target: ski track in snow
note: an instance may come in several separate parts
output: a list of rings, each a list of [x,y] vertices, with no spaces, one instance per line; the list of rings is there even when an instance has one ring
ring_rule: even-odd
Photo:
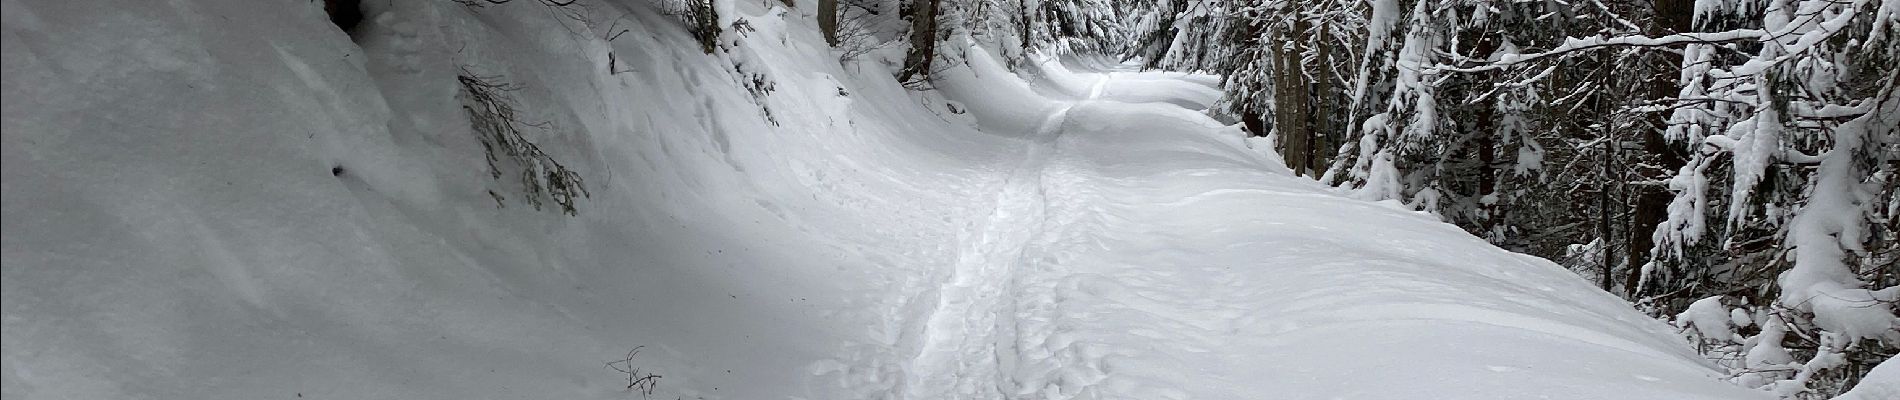
[[[1224,288],[1243,288],[1249,284],[1220,268],[1201,268],[1188,272],[1143,267],[1142,263],[1090,263],[1087,269],[1064,261],[1106,245],[1100,231],[1135,228],[1115,223],[1109,201],[1074,158],[1064,157],[1062,144],[1072,110],[1088,107],[1102,97],[1119,73],[1105,71],[1080,101],[1053,106],[1029,138],[1023,158],[1000,186],[993,211],[975,231],[966,233],[957,263],[943,285],[920,297],[935,300],[918,334],[901,393],[911,399],[1087,398],[1103,396],[1105,391],[1151,399],[1188,398],[1182,379],[1168,379],[1190,362],[1209,363],[1217,360],[1187,360],[1221,347],[1221,338],[1245,312],[1209,295]],[[1116,343],[1078,328],[1124,312],[1152,327],[1123,333],[1152,341],[1145,343]],[[1146,348],[1145,356],[1172,354],[1173,363],[1116,364],[1113,359]],[[1126,379],[1110,382],[1108,370],[1118,367]],[[1162,207],[1178,207],[1187,202],[1177,200]]]
[[[929,312],[917,351],[907,372],[904,393],[910,398],[940,398],[948,394],[961,398],[999,398],[1010,385],[998,372],[1002,365],[1009,365],[1001,336],[1010,321],[997,321],[1016,298],[1010,291],[1015,275],[1022,269],[1035,267],[1026,258],[1033,239],[1041,235],[1045,227],[1049,204],[1045,182],[1046,169],[1071,109],[1078,105],[1073,103],[1054,106],[1028,137],[1025,153],[1020,163],[1007,175],[994,202],[994,210],[976,231],[967,233],[960,247],[962,251],[948,281],[934,291],[935,308]],[[1100,95],[1112,76],[1105,76],[1096,81],[1085,103]]]
[[[1055,154],[1041,169],[1045,206],[1041,225],[1048,228],[1025,248],[1008,282],[1014,303],[996,313],[1015,317],[996,328],[1004,336],[995,348],[1000,396],[981,398],[1095,398],[1119,396],[1152,399],[1188,398],[1183,381],[1167,376],[1185,370],[1185,361],[1125,365],[1114,361],[1139,352],[1187,357],[1205,355],[1220,346],[1217,336],[1242,314],[1211,297],[1186,298],[1181,295],[1207,295],[1218,289],[1217,281],[1235,285],[1242,281],[1216,270],[1181,271],[1143,267],[1143,263],[1075,262],[1092,252],[1104,251],[1110,240],[1100,234],[1115,230],[1139,233],[1138,227],[1120,226],[1110,219],[1124,211],[1114,209],[1103,191],[1105,182],[1090,175],[1086,160],[1062,154],[1064,140],[1096,140],[1058,135],[1049,147]],[[1109,71],[1091,87],[1087,99],[1073,107],[1088,107],[1101,98],[1120,73]],[[1083,329],[1105,321],[1110,323],[1092,327],[1147,326],[1119,332]],[[1124,313],[1140,321],[1134,324],[1113,323]],[[1109,338],[1140,338],[1143,343],[1117,343]],[[1121,378],[1110,380],[1111,369]],[[1191,283],[1180,278],[1196,277]],[[961,393],[952,397],[971,398]]]

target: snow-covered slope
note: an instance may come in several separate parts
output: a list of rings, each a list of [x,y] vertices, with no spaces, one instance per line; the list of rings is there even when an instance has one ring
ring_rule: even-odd
[[[677,23],[640,1],[586,2],[572,10],[525,2],[471,9],[448,1],[364,2],[370,17],[352,38],[328,23],[318,3],[200,0],[161,2],[4,0],[3,272],[4,338],[0,390],[7,399],[506,398],[627,398],[627,376],[605,365],[641,348],[627,365],[662,377],[655,396],[694,398],[1416,398],[1733,399],[1752,395],[1726,386],[1665,328],[1547,262],[1507,253],[1430,218],[1342,197],[1281,171],[1227,128],[1191,110],[1217,98],[1203,75],[1070,71],[1048,62],[1022,81],[974,51],[971,65],[946,72],[940,92],[907,93],[875,62],[838,63],[811,27],[810,11],[782,8],[779,2],[738,2],[737,12],[755,31],[726,35],[728,50],[707,56]],[[527,137],[583,176],[591,194],[574,218],[525,206],[513,181],[492,179],[457,95],[457,74],[475,74],[521,85],[510,93],[527,120],[548,122]],[[771,82],[769,94],[748,92],[756,77]]]

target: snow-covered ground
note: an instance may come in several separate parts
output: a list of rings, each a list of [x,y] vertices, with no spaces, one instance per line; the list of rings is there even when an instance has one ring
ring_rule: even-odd
[[[371,16],[353,40],[328,23],[318,6],[235,0],[149,2],[4,0],[4,269],[3,396],[8,399],[507,398],[628,398],[627,376],[606,366],[641,345],[629,366],[660,375],[659,398],[1600,399],[1747,399],[1765,395],[1729,386],[1669,328],[1547,261],[1506,252],[1428,216],[1352,199],[1285,172],[1271,156],[1247,147],[1237,131],[1197,112],[1219,96],[1209,77],[1046,62],[1012,76],[977,49],[930,92],[907,92],[876,61],[839,62],[814,31],[809,11],[741,1],[737,13],[757,31],[729,35],[730,49],[709,56],[672,20],[639,1],[586,3],[581,21],[528,1],[471,10],[448,1],[367,3]],[[550,124],[528,137],[584,176],[591,194],[575,217],[528,208],[508,184],[492,180],[457,96],[456,75],[466,70],[520,84],[512,94],[527,117]],[[758,76],[773,82],[771,93],[756,98],[743,86]]]

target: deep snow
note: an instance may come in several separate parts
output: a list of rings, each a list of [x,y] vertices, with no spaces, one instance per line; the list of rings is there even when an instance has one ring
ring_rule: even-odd
[[[352,39],[328,24],[318,6],[234,0],[147,2],[4,0],[4,273],[3,396],[9,399],[504,398],[628,398],[624,377],[603,365],[642,345],[631,365],[661,375],[660,398],[1744,399],[1764,396],[1729,386],[1669,328],[1547,261],[1506,252],[1425,215],[1352,199],[1290,174],[1228,127],[1197,112],[1219,97],[1209,76],[1129,71],[1086,58],[1030,66],[1019,79],[977,50],[928,92],[907,92],[875,61],[838,62],[815,32],[809,12],[740,1],[737,14],[756,28],[719,55],[704,55],[677,23],[637,1],[590,3],[585,24],[527,1],[473,10],[446,1],[367,3],[370,18]],[[551,126],[530,138],[583,174],[593,194],[572,218],[487,196],[516,189],[490,179],[454,92],[461,67],[507,78],[525,112]],[[759,101],[740,86],[753,73],[770,78],[776,89]]]

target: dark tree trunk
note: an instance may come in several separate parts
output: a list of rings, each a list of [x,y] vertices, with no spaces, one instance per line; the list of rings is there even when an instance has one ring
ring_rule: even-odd
[[[1497,194],[1499,176],[1497,163],[1498,125],[1497,103],[1496,99],[1475,105],[1468,129],[1474,141],[1472,148],[1480,162],[1477,171],[1477,190],[1475,194],[1479,196],[1487,196]],[[1478,221],[1480,236],[1488,240],[1493,239],[1492,231],[1501,221],[1498,205],[1494,202],[1478,205],[1483,212],[1482,220]],[[1471,30],[1464,40],[1469,43],[1475,43],[1471,56],[1482,58],[1498,50],[1499,42],[1494,36],[1485,36]],[[1485,86],[1496,78],[1488,77],[1480,80],[1476,83]],[[1497,196],[1497,200],[1502,200],[1502,196]]]
[[[1309,157],[1308,167],[1314,178],[1319,178],[1330,163],[1330,156],[1334,151],[1328,138],[1336,130],[1331,122],[1334,118],[1330,95],[1334,89],[1332,83],[1331,68],[1319,68],[1313,76],[1313,89],[1308,99],[1310,106],[1313,131],[1309,136]],[[1315,41],[1316,60],[1323,65],[1333,62],[1331,48],[1334,44],[1324,39]]]
[[[818,24],[824,38],[828,45],[835,46],[839,45],[838,34],[838,17],[837,0],[818,0]]]
[[[1264,136],[1268,134],[1267,120],[1268,116],[1264,114],[1259,102],[1251,98],[1243,102],[1235,104],[1235,108],[1250,135],[1255,136]],[[1232,31],[1229,35],[1236,35],[1240,48],[1259,50],[1261,45],[1259,38],[1262,31],[1260,19],[1249,15],[1245,23],[1246,28]],[[1227,87],[1231,79],[1236,79],[1231,76],[1223,76],[1223,87]],[[1267,53],[1269,58],[1274,53]],[[1254,96],[1262,95],[1253,92]]]
[[[1652,258],[1653,242],[1651,237],[1656,229],[1667,216],[1667,207],[1672,198],[1671,194],[1658,185],[1639,185],[1631,217],[1626,259],[1628,270],[1625,277],[1625,290],[1631,300],[1645,293],[1640,287],[1642,266]],[[1685,165],[1684,156],[1671,147],[1663,134],[1667,122],[1665,113],[1657,113],[1651,117],[1651,127],[1642,131],[1643,147],[1650,161],[1657,167],[1638,171],[1638,176],[1650,180],[1661,179]],[[1690,31],[1692,19],[1692,0],[1654,0],[1655,19],[1650,23],[1648,34],[1657,36]],[[1649,97],[1655,99],[1676,97],[1682,55],[1674,52],[1655,52],[1657,59],[1652,67],[1655,71],[1649,81]]]
[[[937,18],[941,0],[914,0],[911,11],[912,30],[911,35],[911,47],[906,57],[905,65],[899,77],[899,81],[928,80],[933,61],[936,57],[937,31]]]
[[[1475,150],[1480,162],[1477,178],[1477,195],[1482,196],[1498,195],[1498,172],[1496,156],[1498,139],[1494,130],[1490,132],[1481,132],[1475,136]],[[1479,224],[1481,236],[1488,240],[1493,239],[1492,232],[1502,220],[1500,210],[1496,202],[1480,203],[1479,208],[1484,211],[1482,220]],[[1474,119],[1487,122],[1495,117],[1495,110],[1490,107],[1481,107],[1476,110],[1478,116]],[[1481,124],[1479,129],[1492,128],[1491,124]],[[1496,196],[1495,199],[1501,201],[1503,196]]]
[[[1020,22],[1017,24],[1018,32],[1018,36],[1023,54],[1028,55],[1032,50],[1031,44],[1033,41],[1031,29],[1032,24],[1039,23],[1027,2],[1018,2]]]
[[[1311,160],[1312,130],[1310,123],[1310,102],[1307,95],[1308,88],[1303,67],[1304,44],[1302,40],[1307,25],[1305,19],[1300,16],[1297,3],[1288,3],[1291,8],[1281,11],[1292,16],[1292,21],[1278,37],[1282,43],[1272,43],[1272,64],[1274,68],[1274,129],[1279,147],[1287,165],[1296,176],[1305,176],[1313,169]]]
[[[1615,176],[1611,167],[1614,157],[1612,151],[1616,142],[1612,140],[1604,140],[1599,162],[1599,185],[1597,192],[1598,232],[1600,248],[1598,253],[1602,270],[1602,275],[1600,281],[1601,288],[1607,292],[1614,293],[1615,271],[1616,258],[1613,253],[1614,234],[1611,209],[1610,192]]]

